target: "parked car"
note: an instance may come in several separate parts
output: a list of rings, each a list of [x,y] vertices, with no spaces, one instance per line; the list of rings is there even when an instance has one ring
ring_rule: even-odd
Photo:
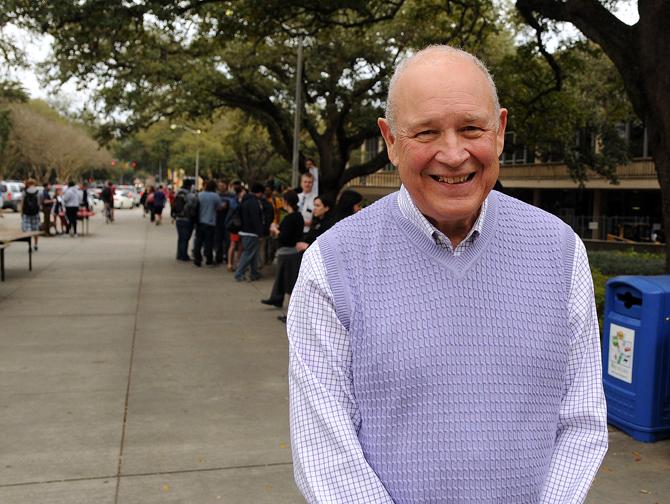
[[[140,197],[140,193],[135,186],[131,185],[120,185],[116,187],[116,191],[126,192],[130,192],[132,196],[134,206],[139,206]]]
[[[121,209],[131,209],[134,207],[134,203],[131,191],[121,191],[117,189],[114,195],[114,208]]]
[[[2,193],[2,208],[11,208],[14,212],[18,212],[21,210],[21,206],[23,195],[24,183],[17,181],[4,181],[0,183],[0,190]]]

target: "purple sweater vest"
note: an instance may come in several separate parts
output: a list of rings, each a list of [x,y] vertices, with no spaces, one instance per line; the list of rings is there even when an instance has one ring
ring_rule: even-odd
[[[568,226],[548,213],[497,192],[492,192],[482,234],[459,258],[444,250],[400,214],[396,192],[340,223],[318,239],[339,319],[350,332],[352,351],[352,375],[355,399],[361,413],[357,434],[366,458],[396,503],[538,503],[555,443],[560,402],[566,390],[564,379],[571,341],[567,312],[574,248],[574,234]]]

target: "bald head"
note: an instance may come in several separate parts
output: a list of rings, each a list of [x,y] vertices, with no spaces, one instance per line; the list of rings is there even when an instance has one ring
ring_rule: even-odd
[[[481,71],[489,86],[495,115],[499,117],[500,107],[496,87],[492,77],[490,73],[482,61],[466,51],[445,45],[432,45],[425,48],[413,55],[401,61],[396,67],[390,82],[389,87],[385,111],[385,116],[393,132],[396,133],[396,116],[395,118],[396,107],[395,102],[397,98],[396,86],[407,69],[415,65],[427,65],[439,61],[454,61],[459,59],[469,62]]]

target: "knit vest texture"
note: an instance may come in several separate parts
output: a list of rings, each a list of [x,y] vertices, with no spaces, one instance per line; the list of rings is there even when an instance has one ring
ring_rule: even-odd
[[[442,503],[537,503],[540,499],[555,443],[560,403],[566,390],[565,373],[572,339],[568,323],[568,302],[575,242],[574,232],[555,216],[495,191],[489,194],[489,204],[481,236],[459,257],[442,248],[401,214],[395,192],[332,228],[318,239],[338,318],[348,330],[351,342],[353,391],[360,415],[358,437],[366,459],[397,504]]]

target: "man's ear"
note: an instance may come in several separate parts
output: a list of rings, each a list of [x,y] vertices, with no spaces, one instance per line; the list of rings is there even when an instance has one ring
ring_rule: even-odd
[[[496,135],[497,139],[497,152],[499,158],[504,148],[504,143],[506,126],[508,113],[507,109],[501,108],[500,110],[499,123],[498,130]]]
[[[391,129],[389,122],[384,118],[379,118],[377,122],[379,128],[382,136],[386,144],[388,156],[391,163],[397,166],[396,162],[395,137]]]

